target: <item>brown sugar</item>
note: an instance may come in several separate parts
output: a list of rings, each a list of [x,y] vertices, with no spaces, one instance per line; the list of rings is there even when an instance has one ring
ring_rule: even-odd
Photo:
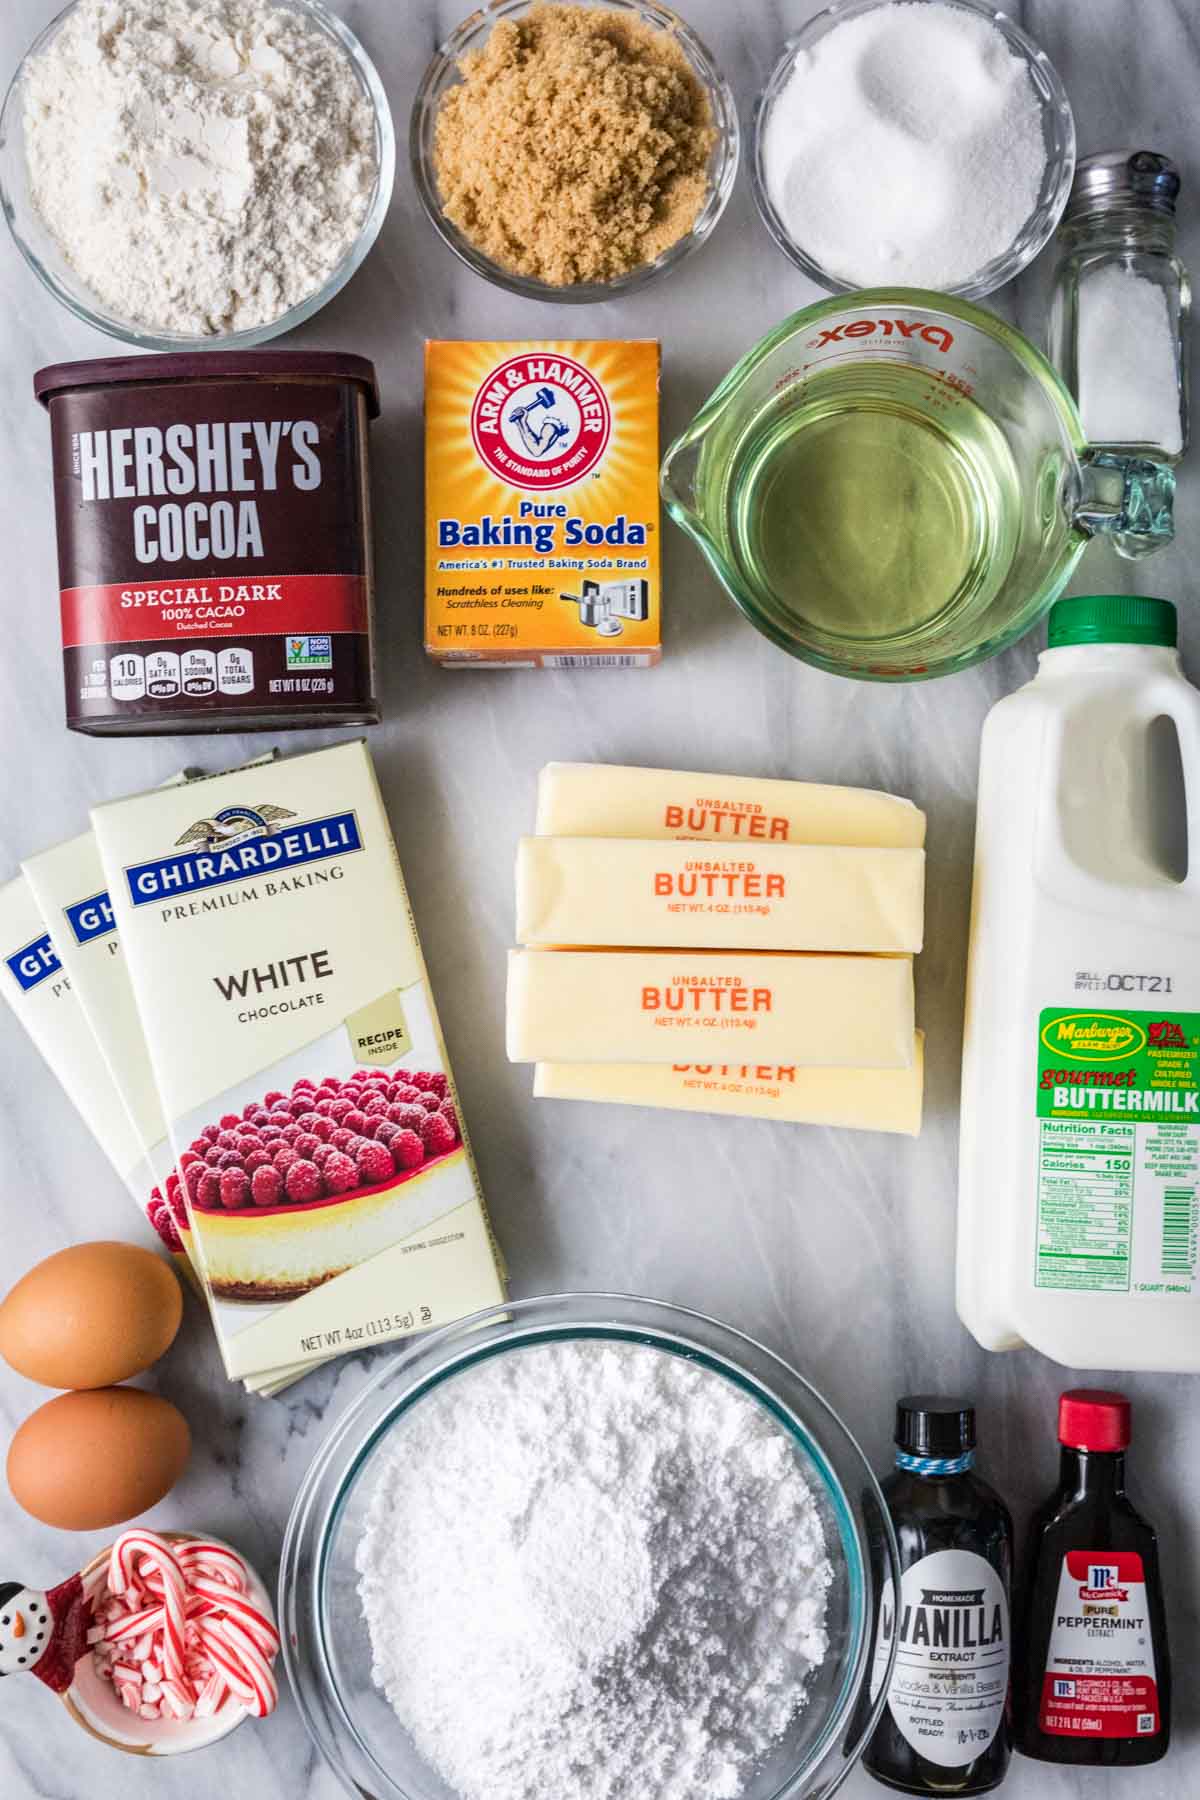
[[[716,137],[708,97],[684,53],[668,32],[603,7],[539,3],[521,18],[498,21],[483,48],[460,61],[461,82],[445,93],[436,122],[434,160],[444,213],[479,250],[509,271],[559,286],[610,280],[656,258],[691,230],[708,193],[708,160]]]

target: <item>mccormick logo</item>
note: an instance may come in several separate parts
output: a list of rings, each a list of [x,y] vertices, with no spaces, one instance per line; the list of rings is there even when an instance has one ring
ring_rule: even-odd
[[[297,816],[288,809],[269,805],[256,808],[231,807],[190,827],[177,841],[177,849],[192,843],[201,847],[126,868],[125,872],[131,903],[136,907],[189,893],[340,856],[363,848],[355,813],[338,813],[284,829],[282,821]]]
[[[45,933],[5,959],[8,968],[22,990],[27,992],[61,970],[61,964],[54,950],[48,933]]]
[[[1088,1565],[1087,1580],[1080,1585],[1079,1596],[1081,1602],[1092,1601],[1106,1602],[1114,1604],[1128,1602],[1128,1590],[1119,1586],[1119,1569],[1117,1565]]]
[[[1086,1061],[1114,1060],[1135,1055],[1147,1045],[1147,1035],[1140,1025],[1119,1015],[1099,1012],[1078,1012],[1064,1014],[1046,1024],[1041,1033],[1042,1041],[1047,1049],[1073,1060]]]
[[[477,390],[471,409],[470,426],[475,450],[488,470],[511,487],[533,491],[568,487],[582,480],[603,456],[611,431],[611,411],[607,395],[598,380],[581,364],[566,356],[537,353],[513,357],[494,368]]]
[[[82,945],[115,930],[115,921],[110,900],[106,890],[64,908],[65,915],[76,943]]]

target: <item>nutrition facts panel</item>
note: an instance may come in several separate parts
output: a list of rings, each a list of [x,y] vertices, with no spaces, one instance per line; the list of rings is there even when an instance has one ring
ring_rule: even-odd
[[[1037,1285],[1044,1287],[1129,1291],[1134,1184],[1135,1126],[1105,1122],[1048,1120],[1042,1122],[1040,1138]]]

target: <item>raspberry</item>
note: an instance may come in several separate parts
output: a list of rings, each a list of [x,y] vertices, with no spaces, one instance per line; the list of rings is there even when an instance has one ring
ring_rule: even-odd
[[[180,1176],[175,1170],[171,1170],[166,1177],[165,1188],[165,1197],[169,1200],[177,1196],[180,1190]]]
[[[294,1146],[297,1140],[302,1134],[298,1125],[294,1122],[280,1129],[283,1144]]]
[[[338,1076],[329,1075],[322,1079],[319,1091],[324,1090],[334,1095],[341,1090],[342,1082]]]
[[[270,1123],[270,1110],[259,1104],[250,1116],[250,1121],[256,1128],[260,1128]]]
[[[386,1145],[390,1142],[400,1129],[399,1124],[384,1116],[375,1124],[374,1137],[376,1141]]]
[[[179,1234],[174,1218],[162,1198],[155,1189],[155,1194],[147,1208],[147,1216],[163,1243],[170,1251],[181,1252],[184,1246]]]
[[[220,1178],[220,1193],[222,1205],[227,1209],[234,1210],[248,1204],[250,1197],[250,1180],[243,1168],[229,1168],[223,1172]]]
[[[281,1172],[285,1172],[299,1160],[298,1154],[291,1146],[283,1145],[275,1152],[272,1160],[275,1168]]]
[[[349,1098],[342,1097],[335,1100],[329,1108],[329,1117],[339,1126],[349,1113],[355,1110],[353,1102]]]
[[[376,1090],[369,1097],[363,1101],[361,1110],[369,1117],[375,1115],[385,1115],[388,1108],[389,1102],[384,1092]]]
[[[365,1134],[368,1128],[367,1116],[360,1109],[352,1109],[342,1120],[343,1127],[361,1135]]]
[[[454,1148],[456,1141],[455,1130],[441,1112],[433,1112],[428,1115],[421,1130],[421,1136],[427,1153],[431,1156],[441,1155]]]
[[[225,1151],[236,1147],[236,1135],[231,1129],[223,1129],[219,1134],[215,1143]]]
[[[355,1133],[343,1126],[339,1126],[331,1134],[329,1141],[338,1151],[344,1151],[354,1141]]]
[[[312,1133],[320,1117],[315,1111],[310,1109],[297,1118],[296,1123],[302,1132]]]
[[[261,1134],[256,1130],[244,1130],[236,1134],[235,1142],[233,1147],[244,1154],[261,1148],[262,1142]]]
[[[255,1148],[245,1155],[243,1166],[248,1174],[252,1175],[257,1168],[271,1165],[271,1156],[266,1148]]]
[[[251,1122],[256,1111],[260,1109],[260,1101],[251,1101],[246,1104],[241,1115],[242,1122]]]
[[[389,1148],[394,1167],[401,1172],[414,1169],[425,1160],[425,1147],[421,1138],[412,1130],[401,1129],[391,1141]]]
[[[312,1154],[311,1159],[319,1169],[323,1169],[329,1158],[339,1154],[330,1143],[318,1143],[316,1150]]]
[[[290,1112],[280,1107],[276,1107],[269,1113],[269,1123],[274,1126],[282,1128],[292,1125],[292,1116]]]
[[[313,1151],[318,1147],[321,1141],[316,1135],[308,1131],[300,1131],[292,1146],[301,1158],[311,1160]]]
[[[244,1158],[242,1153],[236,1150],[228,1150],[222,1153],[221,1159],[217,1167],[220,1172],[230,1168],[244,1168]]]
[[[416,1104],[420,1098],[421,1090],[408,1082],[400,1082],[393,1090],[392,1098],[394,1103],[409,1104]]]
[[[180,1169],[185,1169],[201,1160],[205,1151],[209,1147],[206,1140],[197,1140],[180,1156],[179,1163]]]
[[[331,1121],[331,1116],[334,1100],[331,1096],[327,1095],[315,1101],[314,1111],[317,1115]]]
[[[437,1094],[430,1090],[423,1090],[421,1094],[419,1104],[428,1112],[432,1113],[440,1110],[441,1100]]]
[[[324,1187],[321,1172],[312,1161],[302,1159],[293,1163],[286,1172],[285,1188],[289,1201],[296,1203],[312,1202],[324,1198]]]
[[[211,1124],[203,1128],[200,1136],[207,1141],[210,1145],[214,1143],[219,1135],[221,1127],[219,1125]]]
[[[285,1094],[277,1090],[272,1090],[265,1095],[263,1099],[263,1105],[268,1109],[272,1109],[288,1098]]]
[[[306,1077],[302,1077],[297,1079],[293,1085],[293,1095],[297,1094],[301,1090],[315,1090],[317,1084],[310,1078]]]
[[[331,1196],[345,1193],[358,1185],[358,1173],[355,1162],[341,1150],[333,1150],[325,1161],[321,1171],[326,1192]]]
[[[444,1072],[438,1071],[430,1075],[428,1086],[430,1091],[439,1094],[444,1100],[448,1092],[448,1078]]]
[[[293,1099],[285,1105],[293,1121],[297,1121],[311,1109],[312,1103],[311,1095],[304,1093],[298,1098]]]
[[[209,1167],[219,1166],[220,1160],[225,1153],[216,1143],[211,1143],[205,1154],[204,1161]]]
[[[219,1123],[221,1130],[229,1130],[238,1126],[241,1122],[241,1116],[235,1113],[227,1113],[220,1117]]]
[[[428,1072],[422,1071],[414,1071],[409,1073],[409,1079],[412,1085],[421,1091],[427,1091],[430,1085],[430,1076]]]
[[[279,1203],[283,1193],[283,1177],[275,1167],[266,1166],[255,1171],[251,1180],[251,1193],[254,1204],[261,1207],[273,1206]]]
[[[221,1207],[220,1177],[215,1170],[207,1169],[200,1180],[194,1203],[200,1207],[212,1210]]]
[[[395,1102],[389,1107],[387,1117],[404,1129],[414,1130],[418,1129],[423,1117],[423,1108],[408,1102]]]
[[[172,1196],[168,1196],[168,1206],[173,1215],[175,1220],[180,1227],[188,1227],[189,1223],[187,1205],[182,1192]]]
[[[208,1172],[207,1166],[202,1163],[196,1163],[188,1167],[185,1176],[185,1180],[189,1197],[193,1204],[197,1203],[200,1185],[204,1177]]]
[[[322,1142],[328,1142],[335,1128],[332,1119],[317,1115],[311,1128],[312,1134]]]
[[[381,1143],[367,1142],[359,1150],[356,1160],[357,1171],[361,1182],[365,1185],[373,1184],[390,1178],[395,1170],[391,1155],[386,1145]]]
[[[461,1138],[461,1131],[456,1111],[451,1101],[445,1101],[442,1106],[441,1115],[447,1122],[453,1133],[456,1142]]]

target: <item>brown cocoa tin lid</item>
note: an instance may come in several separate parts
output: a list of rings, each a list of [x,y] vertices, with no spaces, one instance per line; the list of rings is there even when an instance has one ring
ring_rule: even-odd
[[[34,375],[34,394],[43,405],[63,393],[104,386],[183,383],[202,380],[306,379],[355,382],[365,390],[370,418],[379,417],[380,403],[375,367],[369,359],[350,353],[314,351],[191,351],[158,355],[143,354],[84,360],[48,366]]]

